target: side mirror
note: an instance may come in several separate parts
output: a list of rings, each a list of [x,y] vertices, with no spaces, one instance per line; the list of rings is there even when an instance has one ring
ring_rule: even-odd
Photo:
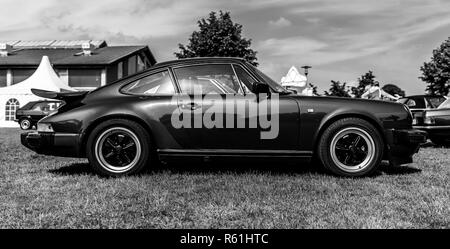
[[[252,91],[253,93],[258,95],[259,94],[266,93],[264,94],[270,95],[270,87],[266,84],[259,82],[254,82],[252,86]]]

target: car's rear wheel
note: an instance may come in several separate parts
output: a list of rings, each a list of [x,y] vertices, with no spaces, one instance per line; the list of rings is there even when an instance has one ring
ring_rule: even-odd
[[[29,130],[32,126],[31,120],[30,120],[26,118],[25,118],[21,120],[20,121],[20,128],[23,130]]]
[[[123,119],[113,119],[102,123],[93,130],[87,142],[87,155],[90,163],[93,167],[95,171],[102,175],[111,176],[118,176],[136,174],[140,172],[146,166],[149,161],[150,155],[150,138],[148,133],[142,126],[135,122]]]
[[[325,130],[319,142],[318,149],[318,155],[325,168],[336,175],[353,177],[369,175],[376,171],[380,164],[382,159],[384,146],[383,140],[380,134],[374,126],[365,120],[357,118],[344,118],[333,123]]]

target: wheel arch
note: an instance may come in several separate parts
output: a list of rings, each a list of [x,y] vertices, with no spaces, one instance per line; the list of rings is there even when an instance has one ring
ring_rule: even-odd
[[[341,113],[329,117],[324,119],[321,124],[319,129],[314,138],[314,143],[313,148],[315,154],[317,151],[317,147],[319,144],[319,140],[322,136],[324,132],[330,125],[338,120],[340,120],[346,118],[359,118],[368,122],[375,127],[380,134],[382,138],[384,146],[384,153],[382,154],[386,155],[387,148],[387,139],[385,135],[385,133],[382,126],[380,122],[377,122],[376,118],[370,116],[362,113]]]
[[[154,137],[152,133],[152,130],[149,124],[142,119],[136,116],[128,114],[110,114],[112,115],[103,116],[93,121],[85,128],[81,134],[80,143],[80,148],[86,148],[87,142],[90,135],[97,125],[108,120],[115,119],[124,119],[133,121],[137,123],[143,127],[148,133],[150,137],[152,143],[150,144],[155,144]],[[85,154],[84,150],[82,153]]]

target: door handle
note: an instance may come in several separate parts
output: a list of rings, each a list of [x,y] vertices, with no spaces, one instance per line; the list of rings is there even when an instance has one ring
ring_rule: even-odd
[[[183,109],[195,110],[200,108],[202,106],[196,103],[192,102],[187,104],[182,104],[181,107]]]

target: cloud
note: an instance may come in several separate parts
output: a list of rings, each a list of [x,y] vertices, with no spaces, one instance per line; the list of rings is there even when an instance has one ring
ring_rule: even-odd
[[[314,68],[313,78],[328,84],[329,79],[349,80],[363,73],[359,71],[373,68],[386,69],[380,77],[388,81],[399,81],[406,85],[415,80],[419,74],[419,67],[424,60],[429,58],[432,50],[449,35],[450,21],[450,0],[379,0],[375,1],[349,0],[239,0],[219,1],[197,0],[184,1],[180,0],[83,0],[71,1],[49,0],[1,0],[3,13],[0,17],[0,40],[84,39],[106,39],[110,45],[125,44],[149,44],[158,59],[172,59],[178,43],[185,43],[192,31],[197,29],[197,20],[206,17],[210,11],[231,11],[233,20],[243,25],[244,37],[253,39],[252,48],[257,50],[261,69],[277,78],[286,72],[291,65],[312,64]],[[401,75],[411,75],[408,81]],[[269,25],[271,32],[266,32]]]
[[[290,21],[287,19],[283,17],[278,18],[280,19],[273,21],[275,20],[270,20],[269,23],[270,26],[278,28],[288,27],[292,25],[291,21]]]

